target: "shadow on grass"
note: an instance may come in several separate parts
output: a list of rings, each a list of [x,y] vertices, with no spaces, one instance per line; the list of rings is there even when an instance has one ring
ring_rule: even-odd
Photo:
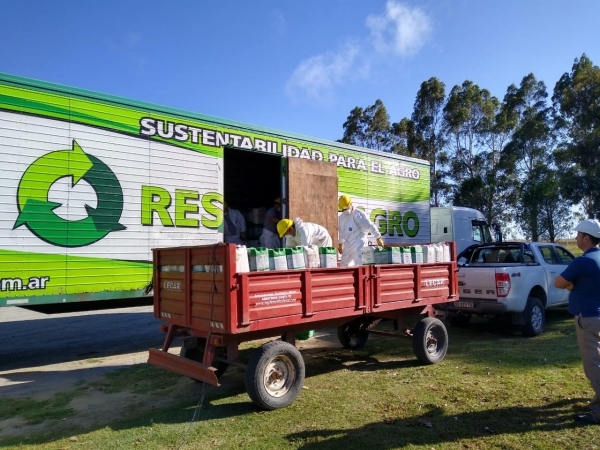
[[[420,416],[406,419],[396,419],[388,416],[380,422],[374,422],[355,429],[311,430],[288,434],[285,438],[299,449],[323,450],[349,448],[347,443],[352,443],[352,448],[375,448],[379,450],[395,449],[410,445],[436,445],[460,440],[491,436],[553,431],[582,427],[573,420],[573,415],[564,411],[577,400],[564,400],[541,407],[512,407],[465,413],[451,416],[445,414],[442,408],[434,407]]]
[[[552,403],[538,408],[516,406],[447,416],[443,410],[432,408],[422,416],[407,419],[394,417],[393,412],[381,422],[371,423],[355,429],[305,431],[286,436],[289,441],[299,443],[303,448],[320,449],[338,448],[345,446],[344,442],[355,442],[357,447],[389,449],[409,444],[432,444],[501,433],[522,433],[570,428],[576,426],[567,410],[581,400],[573,400]],[[513,359],[515,366],[527,368],[539,365],[540,352],[551,362],[562,364],[565,360],[570,363],[579,359],[571,316],[564,310],[548,311],[546,332],[537,338],[525,338],[502,322],[490,323],[484,319],[474,321],[468,328],[449,328],[450,345],[449,356],[463,359],[476,364],[493,365],[502,353]],[[194,415],[196,421],[214,420],[255,414],[260,411],[245,394],[244,368],[231,367],[221,379],[222,387],[205,386],[191,381],[184,385],[183,396],[170,405],[164,405],[149,413],[132,412],[130,419],[95,424],[91,429],[99,429],[108,425],[115,431],[146,425],[151,416],[154,423],[175,424],[188,423]],[[306,367],[306,378],[347,369],[361,372],[408,369],[421,365],[414,356],[410,341],[372,334],[364,348],[357,350],[344,350],[331,330],[328,334],[319,333],[312,344],[299,342]],[[72,429],[54,433],[53,440],[71,436]],[[151,367],[152,373],[145,375],[160,377],[165,371]],[[192,399],[202,399],[202,407],[196,411],[197,402]],[[423,426],[419,419],[429,422],[433,427]],[[250,354],[254,349],[245,349],[242,354]]]

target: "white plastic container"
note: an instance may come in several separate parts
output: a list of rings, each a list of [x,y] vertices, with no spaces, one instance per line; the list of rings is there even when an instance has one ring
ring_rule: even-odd
[[[374,247],[370,246],[366,246],[361,249],[362,263],[364,265],[374,265],[375,263],[375,252]]]
[[[296,247],[286,248],[285,251],[287,262],[287,269],[302,269],[306,268],[305,264],[303,247],[299,246]]]
[[[433,244],[435,256],[433,261],[437,263],[445,261],[444,260],[444,253],[443,244],[439,243],[435,243],[437,244]]]
[[[260,247],[254,248],[247,248],[248,253],[249,265],[250,271],[265,271],[269,270],[269,264],[268,249]]]
[[[303,246],[304,253],[305,267],[308,268],[320,268],[320,261],[318,249],[318,246],[314,245],[309,246]]]
[[[287,270],[287,260],[285,252],[285,249],[281,248],[275,249],[268,249],[269,259],[269,264],[270,270]]]
[[[435,262],[435,253],[433,244],[430,244],[422,246],[423,262],[426,263],[431,263]]]
[[[236,273],[246,273],[250,271],[249,264],[248,252],[246,246],[242,245],[236,245]]]
[[[423,253],[423,249],[421,245],[414,245],[410,247],[411,253],[411,257],[412,263],[416,264],[420,264],[424,262]]]
[[[333,247],[321,247],[318,249],[320,258],[320,267],[324,268],[337,267],[337,250]]]
[[[400,247],[387,247],[381,248],[379,247],[374,249],[374,258],[375,264],[402,264],[402,251]]]
[[[402,247],[400,248],[401,256],[401,263],[404,264],[412,264],[412,256],[410,247]]]
[[[451,260],[451,256],[450,247],[449,243],[446,242],[442,244],[443,248],[443,261],[446,262],[450,262]]]

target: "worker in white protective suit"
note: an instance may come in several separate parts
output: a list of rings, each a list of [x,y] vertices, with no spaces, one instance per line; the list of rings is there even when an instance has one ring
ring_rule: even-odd
[[[376,240],[378,246],[383,247],[384,243],[380,233],[374,223],[370,221],[366,214],[362,211],[353,207],[350,197],[347,195],[342,195],[339,199],[338,207],[341,212],[338,221],[338,230],[339,234],[338,245],[338,252],[342,255],[340,263],[341,267],[362,265],[362,248],[368,245],[367,233],[371,233]]]
[[[301,218],[296,218],[292,221],[291,219],[283,219],[278,222],[277,228],[280,238],[287,237],[285,245],[288,247],[315,245],[319,247],[332,247],[332,239],[326,228],[315,223],[305,222]]]

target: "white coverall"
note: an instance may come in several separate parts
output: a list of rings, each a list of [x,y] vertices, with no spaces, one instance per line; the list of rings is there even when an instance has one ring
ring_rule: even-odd
[[[379,239],[381,235],[377,228],[361,209],[353,208],[349,215],[343,212],[339,215],[338,228],[339,235],[338,244],[344,244],[340,265],[343,267],[349,266],[362,265],[362,248],[368,245],[368,240],[367,235],[370,231],[374,239]]]
[[[233,243],[239,245],[243,245],[244,243],[240,235],[241,233],[246,231],[246,223],[244,218],[241,212],[235,209],[229,208],[225,213],[223,223],[224,221],[224,239],[225,243]],[[235,233],[232,233],[232,231],[228,225],[228,219],[229,219],[235,229]]]
[[[304,246],[315,245],[319,247],[332,247],[332,239],[325,227],[314,223],[306,222],[299,218],[295,218],[293,221],[297,233],[293,236],[286,236],[286,247]]]

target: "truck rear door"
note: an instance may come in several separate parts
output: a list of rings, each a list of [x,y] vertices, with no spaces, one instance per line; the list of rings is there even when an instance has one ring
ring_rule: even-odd
[[[293,158],[287,158],[287,216],[292,219],[298,217],[307,222],[316,223],[325,227],[329,232],[333,241],[333,245],[337,247],[338,229],[338,184],[337,167],[335,163]]]
[[[470,266],[465,270],[459,270],[458,274],[459,294],[460,301],[472,298],[493,300],[497,300],[496,291],[495,269],[492,267],[478,267]]]

